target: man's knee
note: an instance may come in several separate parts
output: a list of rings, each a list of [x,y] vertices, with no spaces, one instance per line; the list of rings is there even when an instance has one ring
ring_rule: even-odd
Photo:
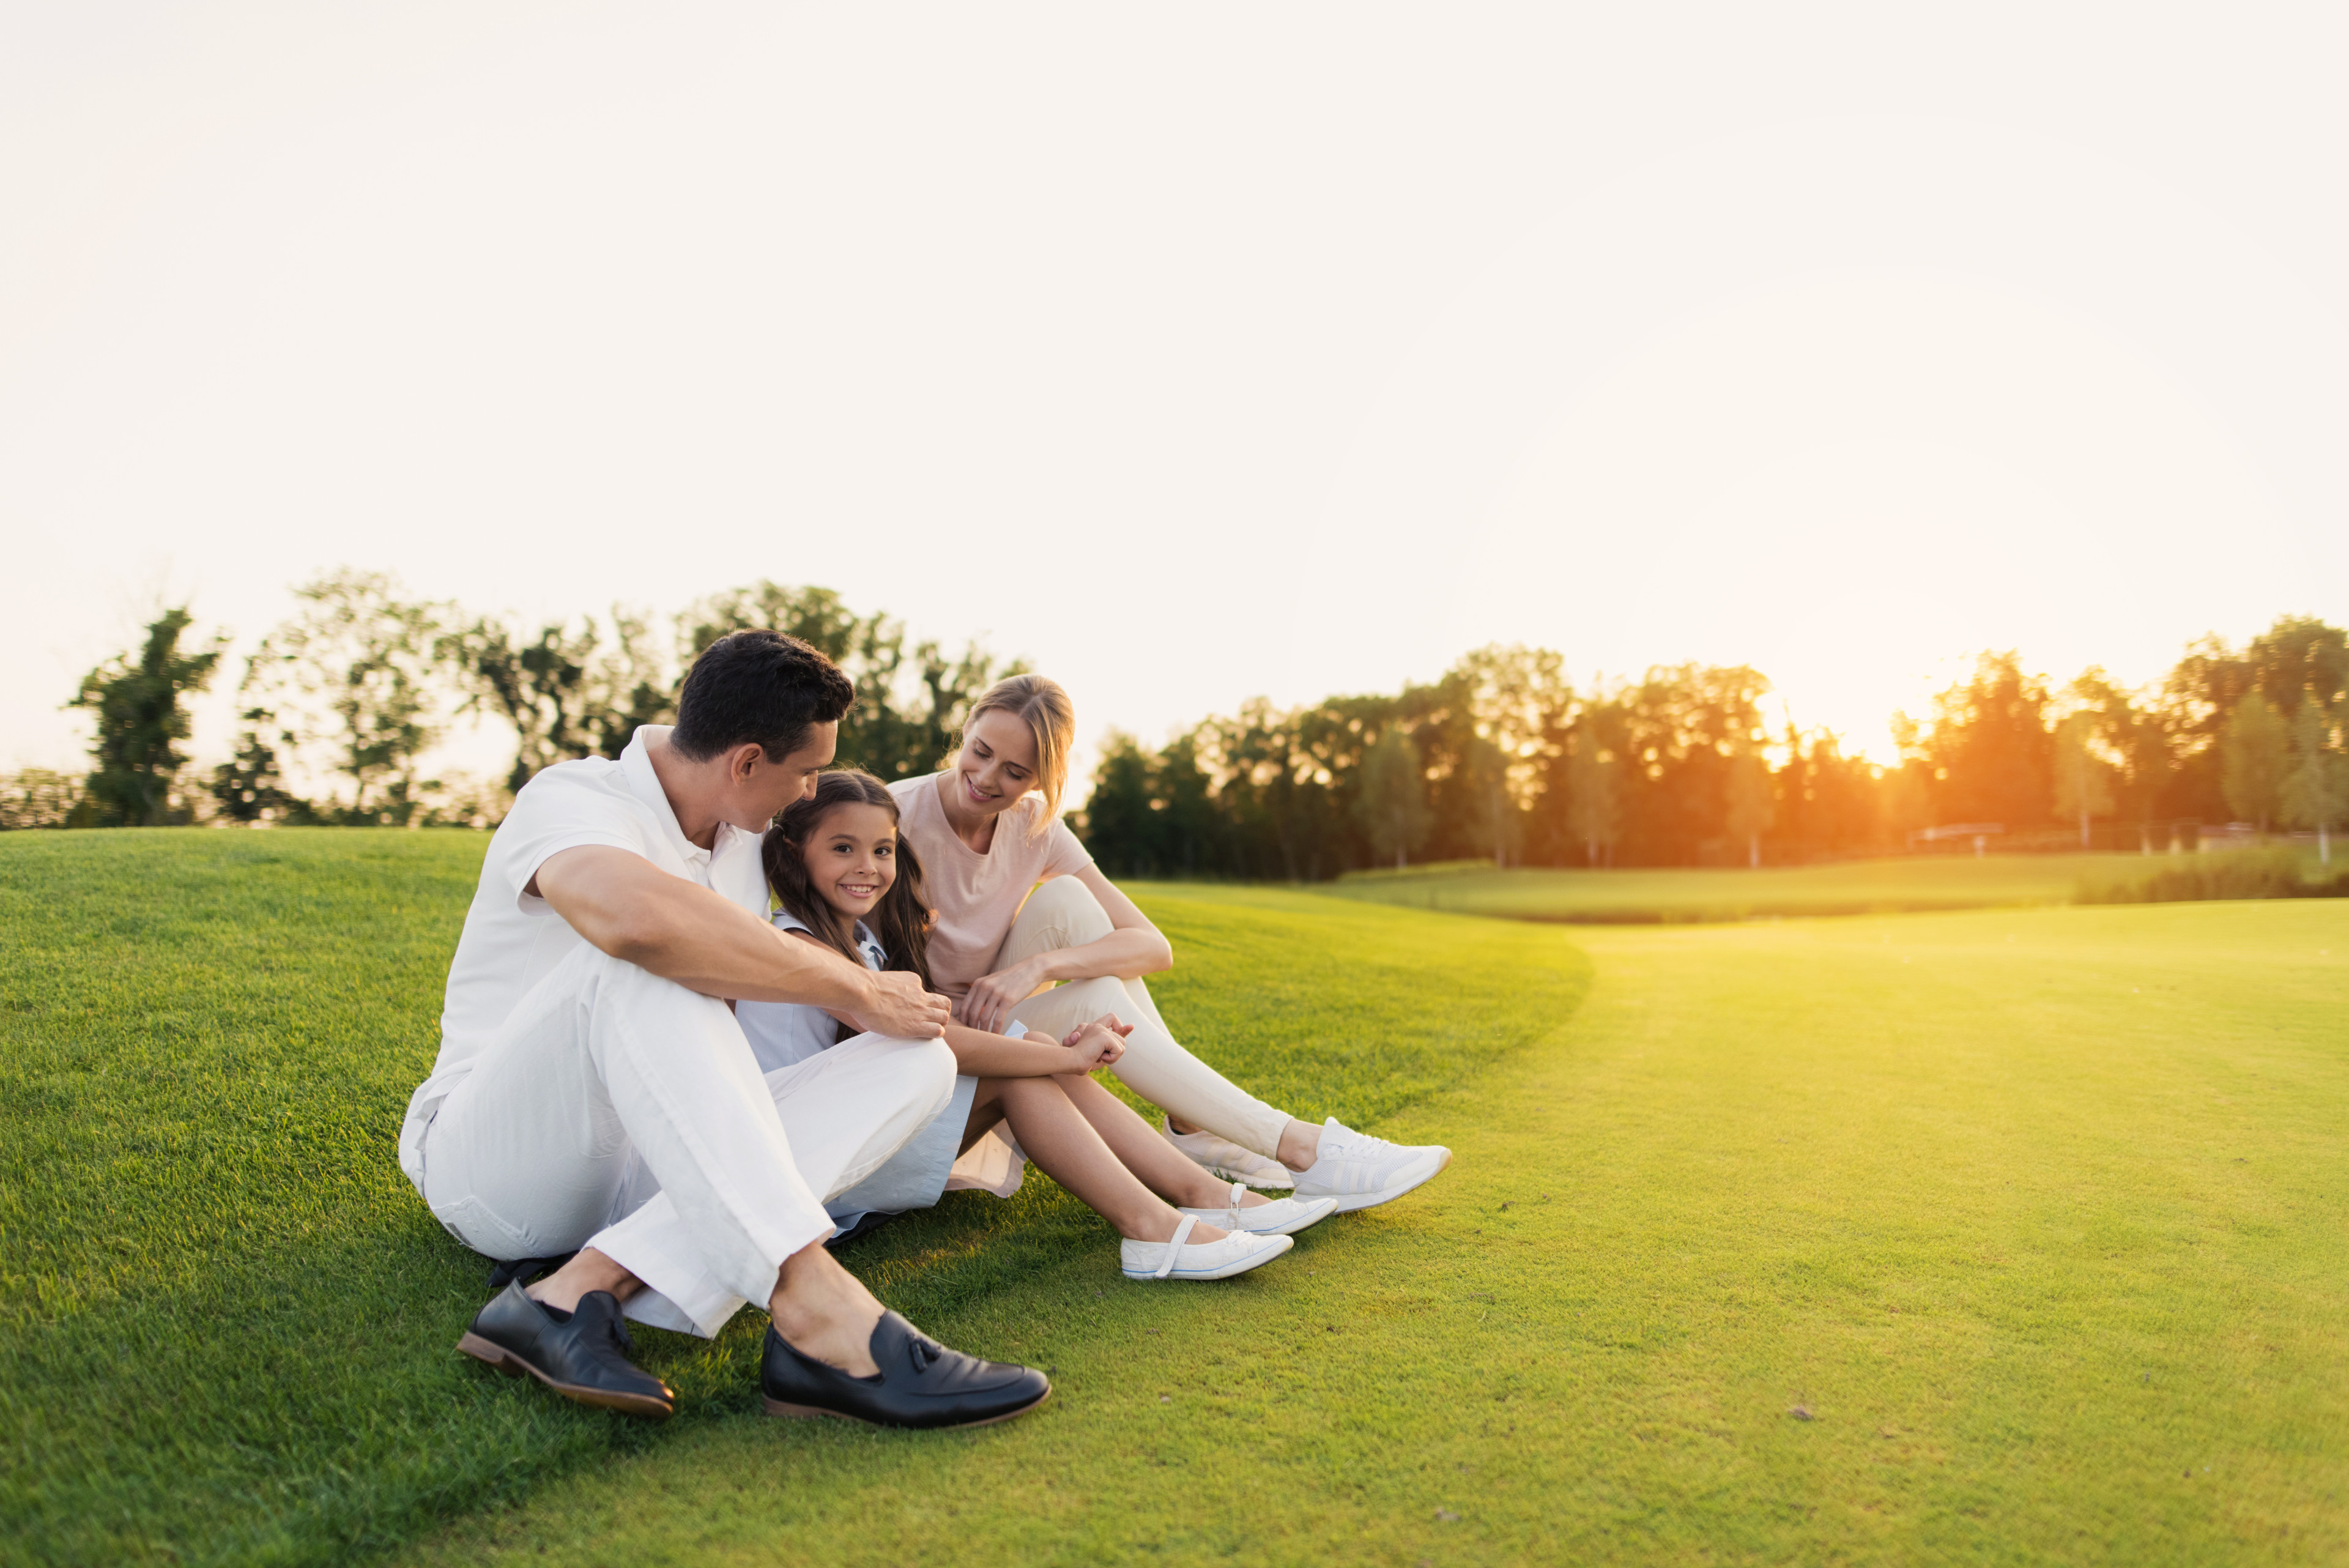
[[[958,1067],[953,1050],[943,1039],[914,1040],[867,1034],[844,1043],[799,1065],[802,1068],[815,1068],[820,1078],[832,1071],[853,1070],[869,1061],[883,1066],[882,1079],[901,1092],[906,1106],[926,1107],[926,1114],[936,1114],[952,1096]],[[767,1075],[771,1088],[800,1069],[795,1068]]]
[[[932,1116],[945,1107],[954,1092],[958,1065],[953,1048],[942,1039],[904,1042],[908,1049],[906,1073],[913,1085],[927,1097]]]

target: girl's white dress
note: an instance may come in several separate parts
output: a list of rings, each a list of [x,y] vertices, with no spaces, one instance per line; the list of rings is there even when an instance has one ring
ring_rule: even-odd
[[[1000,1124],[958,1158],[957,1151],[969,1116],[978,1080],[958,1075],[947,1106],[894,1157],[857,1186],[824,1203],[840,1233],[869,1213],[895,1213],[935,1205],[944,1191],[976,1188],[1008,1199],[1021,1186],[1025,1159],[1006,1126]],[[812,1005],[744,1001],[737,1003],[736,1016],[763,1073],[771,1075],[833,1046],[839,1027],[829,1013]],[[884,970],[888,954],[861,921],[855,928],[856,944],[869,969]],[[805,930],[806,924],[778,906],[770,917],[780,930]]]

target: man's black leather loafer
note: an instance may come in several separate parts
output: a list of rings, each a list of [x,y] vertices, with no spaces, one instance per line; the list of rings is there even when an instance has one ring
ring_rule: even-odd
[[[571,1313],[551,1308],[533,1300],[519,1282],[510,1284],[478,1314],[460,1342],[459,1349],[511,1376],[529,1376],[577,1402],[653,1418],[666,1418],[674,1412],[675,1394],[664,1382],[632,1365],[626,1355],[633,1349],[616,1299],[607,1292],[589,1292]]]
[[[833,1417],[895,1428],[936,1429],[979,1426],[1009,1419],[1037,1407],[1048,1397],[1051,1387],[1043,1373],[1025,1366],[984,1361],[947,1348],[922,1334],[895,1312],[885,1312],[873,1332],[869,1350],[880,1371],[876,1376],[856,1377],[797,1351],[771,1327],[764,1346],[761,1384],[768,1414],[784,1417]]]

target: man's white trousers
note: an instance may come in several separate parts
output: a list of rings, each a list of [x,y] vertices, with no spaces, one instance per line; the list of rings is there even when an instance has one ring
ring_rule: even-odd
[[[784,1259],[835,1229],[823,1201],[850,1189],[893,1156],[943,1107],[954,1089],[955,1058],[944,1042],[861,1036],[765,1076],[728,1006],[583,944],[520,1002],[498,1037],[440,1106],[424,1139],[424,1198],[434,1215],[469,1248],[498,1259],[552,1257],[588,1245],[610,1256],[650,1288],[627,1304],[631,1317],[712,1336],[745,1301],[765,1303]]]

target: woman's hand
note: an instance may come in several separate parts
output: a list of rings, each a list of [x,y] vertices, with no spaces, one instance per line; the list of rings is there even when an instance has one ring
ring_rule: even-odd
[[[1075,1059],[1074,1072],[1090,1072],[1097,1068],[1112,1066],[1125,1052],[1125,1037],[1132,1033],[1133,1026],[1121,1023],[1114,1014],[1105,1014],[1100,1018],[1071,1031],[1062,1043]]]
[[[1036,955],[975,981],[964,996],[955,1002],[955,1020],[968,1027],[989,1033],[1000,1033],[1013,1008],[1040,989],[1049,978],[1043,955]]]

